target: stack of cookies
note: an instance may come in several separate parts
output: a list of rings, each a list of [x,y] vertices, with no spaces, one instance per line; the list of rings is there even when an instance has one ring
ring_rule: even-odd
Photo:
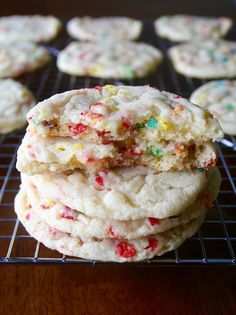
[[[106,261],[137,261],[163,254],[178,247],[198,230],[204,219],[206,212],[218,194],[220,183],[220,176],[216,167],[217,153],[213,141],[222,139],[223,134],[218,122],[209,113],[177,95],[155,89],[148,86],[107,86],[71,91],[56,95],[36,105],[27,115],[29,126],[18,152],[17,168],[22,172],[22,185],[15,202],[15,209],[18,217],[30,234],[48,247],[67,255]]]

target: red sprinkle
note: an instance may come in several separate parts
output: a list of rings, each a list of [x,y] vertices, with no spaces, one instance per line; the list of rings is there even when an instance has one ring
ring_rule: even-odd
[[[205,169],[209,169],[215,167],[217,162],[216,158],[215,160],[210,159],[212,160],[209,161],[204,163],[204,167]]]
[[[117,244],[116,249],[116,253],[120,256],[126,258],[131,258],[135,256],[136,256],[136,252],[135,248],[128,244],[129,243],[123,242],[121,242]]]
[[[131,125],[127,118],[122,117],[122,122],[123,126],[127,129],[130,129],[131,127]]]
[[[158,241],[157,240],[153,238],[154,239],[149,239],[149,245],[143,249],[150,249],[148,250],[153,251],[157,248],[158,244]]]
[[[29,116],[31,117],[27,117],[28,121],[32,120],[33,116]]]
[[[61,218],[63,218],[71,220],[75,220],[75,218],[70,214],[70,210],[72,210],[68,207],[65,207],[63,210],[63,211],[60,215]]]
[[[87,126],[81,123],[77,124],[70,124],[68,127],[70,131],[73,135],[78,135],[85,131],[87,128]]]
[[[87,161],[86,159],[87,163],[92,163],[96,160],[92,157],[87,157]]]
[[[95,86],[94,89],[101,91],[102,89],[103,88],[99,86]]]
[[[28,214],[24,217],[28,220],[30,219],[30,213],[26,213]]]
[[[95,177],[95,180],[98,185],[103,186],[104,186],[104,179],[100,176],[99,175]]]
[[[141,156],[142,155],[142,151],[140,149],[136,148],[133,146],[127,149],[127,153],[128,153],[132,156]]]
[[[55,236],[58,232],[59,231],[55,228],[54,227],[50,227],[49,230],[51,234]]]
[[[107,230],[109,234],[109,237],[113,239],[113,238],[118,239],[122,239],[122,238],[119,234],[115,233],[112,229],[112,226],[109,226]]]
[[[181,97],[177,95],[173,98],[178,99]]]
[[[152,217],[149,217],[148,220],[151,226],[152,226],[156,225],[160,223],[160,219]]]
[[[49,209],[51,207],[48,205],[42,204],[41,203],[40,208],[45,209]]]
[[[112,132],[108,131],[104,131],[106,130],[100,131],[99,130],[97,131],[96,132],[99,137],[102,137]]]

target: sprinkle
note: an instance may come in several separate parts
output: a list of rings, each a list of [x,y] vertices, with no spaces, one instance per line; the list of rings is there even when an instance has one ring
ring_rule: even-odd
[[[99,137],[102,137],[107,136],[105,135],[112,133],[109,131],[103,130],[101,131],[97,130],[96,132]]]
[[[198,168],[198,170],[197,168],[198,172],[200,172],[201,173],[207,171],[203,168]]]
[[[142,151],[138,148],[133,146],[129,148],[127,148],[126,152],[127,152],[132,156],[140,156],[142,155]]]
[[[108,107],[111,112],[118,111],[118,107],[116,106],[110,106]]]
[[[133,79],[135,74],[135,73],[133,69],[129,67],[125,67],[125,74],[128,79]]]
[[[27,221],[28,220],[30,219],[30,213],[27,213],[25,217]]]
[[[214,54],[214,50],[210,49],[207,51],[207,52],[209,56],[213,56]]]
[[[80,150],[84,148],[84,145],[82,144],[75,144],[74,146],[73,144],[73,149],[78,150]]]
[[[122,239],[122,238],[118,233],[114,232],[111,225],[110,225],[107,230],[108,233],[110,238],[115,239],[113,238],[118,239]]]
[[[53,200],[49,200],[45,203],[40,205],[40,208],[45,210],[48,209],[54,205],[55,205],[55,202]]]
[[[51,234],[55,236],[58,232],[58,230],[57,229],[53,227],[49,227],[49,230]]]
[[[179,155],[183,155],[185,152],[185,148],[183,144],[181,144],[175,143],[174,145],[174,149]]]
[[[116,249],[115,249],[117,254],[122,257],[125,258],[131,258],[135,256],[136,256],[136,251],[134,247],[129,244],[125,242],[121,242],[117,244]]]
[[[153,239],[149,239],[148,242],[149,242],[148,246],[143,249],[148,249],[153,252],[157,247],[158,246],[158,242],[154,237]]]
[[[38,109],[37,112],[41,115],[45,114],[43,113],[45,112],[41,109]]]
[[[163,119],[161,117],[158,121],[162,129],[162,130],[167,131],[170,129],[171,129],[170,125]]]
[[[179,99],[181,97],[179,95],[175,95],[174,98],[175,99]]]
[[[222,62],[226,62],[230,59],[226,56],[223,56],[221,59]]]
[[[98,176],[95,177],[95,180],[98,185],[103,186],[104,186],[104,181],[102,177],[98,175]]]
[[[81,123],[77,124],[70,124],[68,127],[71,133],[75,136],[80,134],[86,130],[87,128],[87,126]]]
[[[97,90],[101,91],[102,89],[103,88],[99,86],[95,86],[94,89]]]
[[[204,163],[204,167],[205,169],[209,169],[215,167],[217,160],[216,159],[214,160],[213,159],[209,160],[209,161]]]
[[[122,117],[122,121],[123,127],[127,128],[125,129],[130,129],[131,125],[127,118]]]
[[[234,110],[234,106],[233,105],[229,103],[230,104],[227,104],[223,105],[224,109],[225,109],[229,112],[233,111]]]
[[[56,149],[60,151],[65,151],[65,148],[62,146],[58,146],[60,145],[56,146]]]
[[[176,105],[173,111],[174,116],[175,115],[179,115],[181,111],[182,112],[184,110],[184,106],[180,105]]]
[[[154,147],[155,146],[150,146],[148,147],[147,148],[147,152],[157,157],[160,157],[161,155],[161,150]]]
[[[147,123],[147,126],[154,129],[157,128],[158,124],[157,120],[152,117],[151,117]]]
[[[118,93],[123,95],[126,96],[128,95],[128,92],[126,90],[120,89]]]
[[[134,128],[137,129],[141,129],[146,127],[147,126],[143,123],[137,123]]]
[[[113,85],[105,85],[104,89],[105,87],[108,91],[110,96],[111,95],[116,95],[117,93],[117,87]]]
[[[156,225],[160,223],[160,219],[152,217],[149,217],[148,220],[151,226],[152,226]]]
[[[66,206],[63,210],[63,211],[60,215],[61,218],[63,218],[71,220],[76,220],[76,219],[72,214],[71,216],[71,212],[72,212],[70,208]]]
[[[215,84],[213,85],[217,87],[221,87],[225,86],[225,81],[217,81],[212,84]]]
[[[105,97],[102,101],[102,102],[106,102],[107,103],[112,101],[113,100],[109,97]]]

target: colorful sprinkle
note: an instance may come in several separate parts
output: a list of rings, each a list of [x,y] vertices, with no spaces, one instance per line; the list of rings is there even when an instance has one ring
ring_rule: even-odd
[[[159,119],[158,120],[158,121],[162,129],[162,130],[167,131],[171,129],[170,125],[163,119],[161,118]]]
[[[27,213],[25,217],[27,221],[28,220],[30,219],[30,213]]]
[[[147,126],[154,129],[157,128],[158,124],[157,120],[155,118],[151,117],[147,123]]]
[[[118,107],[116,106],[110,106],[108,107],[111,112],[118,111]]]
[[[104,179],[100,176],[99,175],[95,177],[95,180],[98,185],[103,186],[104,186]]]
[[[56,234],[57,236],[58,230],[57,229],[53,227],[49,227],[49,230],[51,234],[55,236]]]
[[[160,219],[152,217],[150,217],[149,216],[148,221],[152,227],[153,226],[154,226],[160,223]]]
[[[205,169],[209,169],[215,167],[217,160],[215,159],[216,160],[211,159],[210,161],[204,163],[204,167]]]
[[[72,215],[71,214],[71,209],[69,207],[65,207],[63,210],[63,211],[60,215],[61,218],[64,218],[70,220],[76,220],[76,218]]]
[[[131,258],[135,256],[136,256],[136,251],[134,247],[129,244],[125,242],[121,242],[117,244],[116,249],[115,249],[117,254],[122,257],[125,258]]]
[[[96,132],[99,137],[102,137],[107,136],[105,135],[112,133],[109,131],[103,130],[101,131],[97,130]]]
[[[200,172],[201,173],[207,171],[203,168],[198,168],[198,170],[197,168],[198,172]]]
[[[131,156],[135,156],[135,157],[137,156],[141,156],[142,154],[142,152],[139,148],[132,146],[129,148],[127,148],[126,152],[128,152]]]
[[[127,128],[125,129],[130,129],[131,125],[128,119],[123,117],[122,118],[122,123],[123,127]]]
[[[111,225],[110,225],[107,230],[108,233],[110,238],[115,239],[113,238],[118,239],[122,239],[122,238],[118,233],[114,232]]]
[[[62,146],[58,146],[60,145],[56,146],[56,149],[60,151],[65,151],[65,148]]]
[[[84,148],[84,145],[82,144],[75,144],[74,146],[73,144],[73,149],[78,150],[80,150]]]
[[[159,157],[163,154],[161,154],[161,150],[154,147],[154,146],[151,146],[147,147],[147,152],[157,157]]]
[[[145,123],[137,123],[134,128],[137,129],[141,129],[146,127]]]
[[[158,241],[157,240],[153,238],[154,239],[149,239],[148,242],[149,242],[148,246],[143,249],[147,249],[153,252],[154,250],[155,252],[155,248],[156,249],[158,245]]]
[[[229,113],[230,112],[234,110],[234,106],[233,105],[229,103],[230,104],[226,104],[223,106],[225,110],[226,109]]]
[[[225,81],[217,81],[213,83],[214,86],[219,87],[224,87],[226,83]]]
[[[87,128],[87,126],[81,123],[77,124],[70,124],[68,127],[71,133],[75,136],[80,134],[84,132]]]
[[[102,89],[103,88],[99,86],[95,86],[94,89],[97,90],[101,91]]]

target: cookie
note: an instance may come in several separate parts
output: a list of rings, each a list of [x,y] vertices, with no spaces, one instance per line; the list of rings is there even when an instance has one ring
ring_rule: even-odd
[[[81,237],[89,239],[94,238],[94,237],[103,239],[107,238],[128,239],[128,240],[163,232],[177,226],[185,224],[202,215],[206,212],[206,208],[212,207],[212,201],[216,198],[219,191],[220,181],[220,175],[218,169],[214,169],[210,171],[206,188],[202,191],[192,205],[178,215],[163,219],[159,219],[154,217],[148,217],[144,219],[130,221],[110,220],[104,220],[94,217],[89,217],[78,211],[70,208],[66,206],[57,200],[51,200],[47,198],[47,195],[42,195],[38,192],[36,187],[32,184],[30,176],[23,176],[21,189],[22,193],[26,195],[27,203],[31,205],[34,211],[39,218],[50,226],[61,232],[68,233],[76,237]]]
[[[160,171],[171,169],[189,169],[196,167],[210,168],[215,166],[216,160],[216,152],[212,141],[220,140],[223,134],[218,122],[206,111],[192,104],[185,99],[177,95],[157,90],[148,86],[118,86],[109,85],[102,87],[96,87],[92,89],[84,89],[71,91],[56,95],[40,103],[27,114],[29,124],[28,132],[45,137],[68,137],[76,139],[82,139],[88,142],[107,145],[112,144],[121,157],[120,166],[126,161],[126,165],[139,164],[146,165]],[[64,150],[63,156],[68,155],[71,151]],[[53,152],[54,164],[58,161]],[[88,161],[96,163],[93,156]]]
[[[72,42],[63,50],[58,54],[57,65],[61,71],[71,75],[82,76],[88,76],[102,78],[127,79],[139,78],[147,76],[151,72],[155,70],[162,60],[162,53],[156,48],[144,43],[135,43],[126,41],[116,42],[106,41],[104,42],[90,43]]]
[[[227,78],[231,78],[236,76],[236,43],[232,41],[208,39],[210,40],[203,41],[189,42],[189,43],[177,45],[169,49],[168,52],[170,58],[176,71],[184,75],[191,77],[202,79]]]
[[[25,42],[29,41],[30,42],[47,42],[53,39],[57,35],[61,28],[61,24],[59,20],[52,16],[42,16],[38,15],[26,16],[20,16],[14,15],[16,16],[0,17],[0,43]]]
[[[158,18],[154,23],[156,32],[160,37],[166,38],[172,41],[179,42],[201,39],[213,38],[217,39],[223,37],[227,34],[233,23],[231,19],[226,17],[215,18],[211,17],[205,17],[185,15],[174,15],[172,16],[163,16]]]
[[[46,48],[37,46],[35,44],[28,42],[15,42],[17,43],[5,44],[0,44],[0,78],[13,77],[17,77],[25,73],[30,72],[36,69],[45,65],[50,60],[50,56]]]
[[[172,142],[168,143],[161,143],[155,147],[155,151],[150,151],[142,145],[131,145],[127,148],[124,144],[120,143],[115,145],[114,143],[101,144],[91,143],[80,138],[76,139],[65,137],[42,137],[32,132],[28,131],[22,141],[17,154],[17,169],[22,172],[32,175],[48,172],[59,172],[70,171],[78,169],[86,169],[91,172],[96,173],[112,168],[117,167],[139,165],[147,166],[156,171],[190,170],[196,168],[210,168],[214,166],[217,158],[217,153],[215,145],[209,141],[203,144],[197,144],[189,146]],[[154,153],[158,152],[162,152],[157,157]]]
[[[94,259],[104,261],[115,261],[119,262],[132,261],[138,261],[151,258],[157,255],[159,256],[178,247],[188,238],[189,238],[196,233],[204,219],[205,214],[198,217],[187,224],[173,228],[162,233],[127,241],[128,240],[108,239],[99,239],[95,238],[90,240],[72,236],[71,234],[61,232],[50,226],[39,218],[32,207],[27,204],[26,195],[20,191],[16,197],[15,202],[15,210],[19,219],[30,235],[47,247],[58,251],[62,254],[89,259]]]
[[[0,80],[0,134],[7,133],[19,128],[23,127],[26,123],[26,115],[30,108],[35,105],[35,100],[31,92],[23,85],[13,80],[9,79]]]
[[[222,128],[225,133],[231,135],[236,135],[236,81],[224,80],[219,81],[215,81],[209,82],[198,88],[191,96],[191,101],[196,104],[203,107],[208,109],[219,121]]]
[[[67,26],[67,30],[70,36],[76,39],[86,41],[103,41],[110,40],[114,41],[127,40],[134,40],[138,38],[140,34],[142,29],[142,25],[141,21],[126,17],[101,17],[97,18],[85,17],[75,17],[68,22]]]
[[[75,171],[72,173],[48,173],[36,175],[30,177],[33,184],[36,188],[40,195],[45,196],[51,200],[58,200],[63,204],[70,208],[81,212],[88,216],[95,217],[102,219],[129,220],[143,219],[149,217],[155,217],[161,219],[179,214],[193,204],[200,192],[206,187],[208,176],[208,172],[203,171],[179,172],[171,172],[153,173],[150,169],[142,167],[129,167],[127,168],[118,168],[104,172],[100,172],[98,175],[88,174],[82,171]]]

